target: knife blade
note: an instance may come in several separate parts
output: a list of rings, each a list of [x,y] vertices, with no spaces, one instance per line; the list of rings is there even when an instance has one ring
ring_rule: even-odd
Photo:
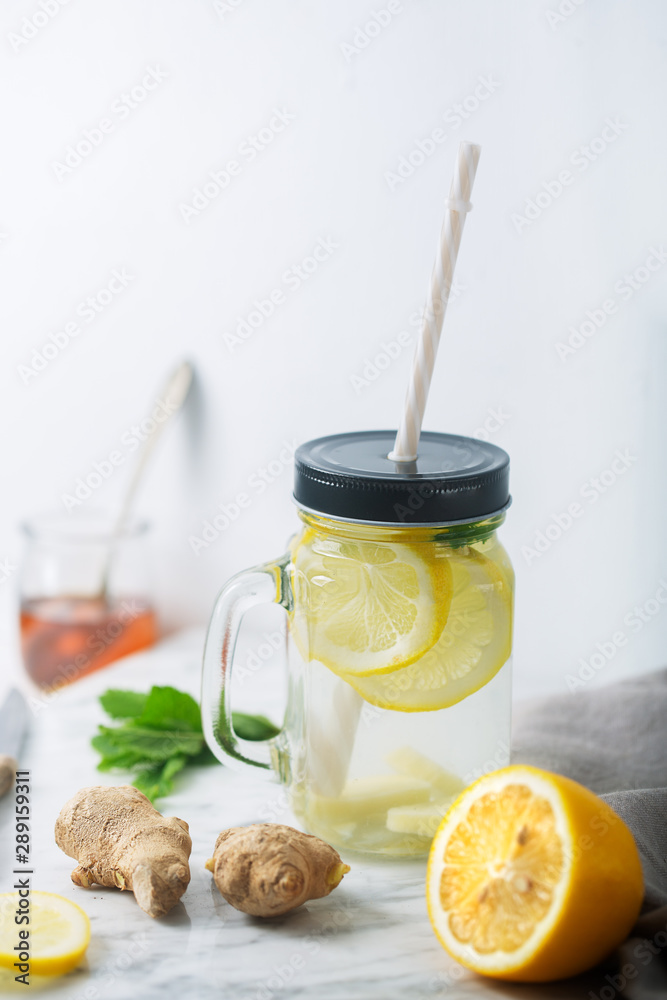
[[[0,797],[6,793],[13,784],[16,773],[18,756],[27,726],[28,720],[28,708],[24,697],[18,689],[12,688],[6,698],[0,710]]]

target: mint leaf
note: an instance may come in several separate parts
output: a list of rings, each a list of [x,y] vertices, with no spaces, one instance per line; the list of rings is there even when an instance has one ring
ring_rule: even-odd
[[[131,751],[118,751],[111,755],[103,755],[96,768],[100,771],[105,772],[116,770],[132,771],[137,766],[145,765],[145,758],[141,755]]]
[[[169,759],[165,763],[148,768],[141,768],[134,777],[133,784],[149,798],[152,802],[156,799],[167,795],[173,791],[173,777],[181,771],[189,761],[186,755],[178,755]]]
[[[253,716],[238,712],[232,712],[232,722],[234,731],[239,738],[255,741],[265,740],[272,738],[279,734],[280,728],[276,727],[271,721],[264,716]]]
[[[99,726],[97,735],[93,737],[92,744],[102,757],[97,768],[102,771],[121,770],[133,772],[134,784],[153,801],[173,791],[173,779],[187,764],[204,765],[218,762],[204,740],[199,706],[193,697],[170,686],[153,686],[148,693],[110,689],[99,699],[107,714],[122,724],[115,726]],[[242,713],[233,713],[233,727],[238,736],[250,740],[264,740],[275,736],[281,731],[264,716],[253,716]]]
[[[127,719],[136,717],[141,715],[145,708],[148,696],[143,693],[132,691],[113,689],[108,689],[99,699],[104,711],[114,719]]]
[[[116,755],[122,751],[114,737],[115,730],[100,726],[99,728],[98,735],[94,736],[91,741],[92,746],[104,757],[111,757]]]
[[[193,697],[170,686],[157,687],[153,686],[147,697],[144,708],[140,715],[136,717],[137,724],[150,728],[188,731],[202,734],[200,707]]]
[[[215,764],[219,764],[220,762],[205,742],[200,752],[190,758],[189,763],[195,766],[209,766]]]
[[[100,735],[106,737],[107,745],[119,752],[136,754],[138,759],[147,763],[162,762],[177,754],[193,755],[200,752],[204,743],[203,734],[173,730],[160,730],[141,726],[134,722],[114,730],[100,726]],[[107,752],[107,756],[113,756],[113,750]]]
[[[131,769],[146,763],[145,751],[130,748],[123,741],[122,737],[118,740],[117,735],[121,730],[106,729],[105,727],[100,727],[101,732],[91,740],[92,746],[103,756],[98,765],[98,769],[104,771],[116,769]]]

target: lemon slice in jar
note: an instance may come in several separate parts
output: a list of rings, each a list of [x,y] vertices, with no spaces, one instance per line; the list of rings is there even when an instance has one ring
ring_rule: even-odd
[[[416,544],[380,543],[321,535],[311,530],[306,532],[293,554],[293,587],[295,595],[295,609],[291,616],[291,628],[300,651],[306,660],[317,660],[341,676],[360,678],[396,671],[419,659],[436,643],[446,624],[452,596],[452,577],[448,559],[442,556],[442,548],[430,542]]]
[[[437,642],[419,659],[387,676],[360,677],[347,673],[343,676],[368,702],[382,708],[406,712],[435,710],[451,706],[478,690],[491,680],[507,660],[511,652],[512,614],[511,583],[507,570],[472,548],[448,549],[447,560],[451,569],[453,593],[447,622]]]

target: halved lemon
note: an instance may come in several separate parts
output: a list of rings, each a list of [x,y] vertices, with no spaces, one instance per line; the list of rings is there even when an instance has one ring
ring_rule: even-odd
[[[40,891],[31,891],[29,896],[22,900],[17,891],[0,894],[0,967],[13,968],[21,952],[14,949],[21,944],[27,956],[30,972],[39,975],[59,975],[68,972],[77,966],[82,959],[90,940],[90,922],[88,916],[78,905],[59,895]],[[16,914],[28,913],[29,923],[15,923]],[[28,930],[28,938],[20,938],[18,933],[23,930]]]
[[[407,712],[435,710],[453,705],[478,690],[491,680],[511,655],[512,609],[511,582],[495,562],[472,549],[447,549],[446,563],[450,566],[453,592],[447,623],[438,640],[424,656],[402,669],[385,676],[361,677],[345,673],[344,678],[369,702],[382,708]]]
[[[624,940],[638,916],[644,891],[639,855],[631,831],[603,800],[571,779],[519,764],[486,775],[459,795],[442,822],[432,843],[427,872],[427,902],[430,921],[442,945],[456,960],[481,974],[508,980],[540,982],[569,977],[592,967]]]
[[[437,641],[447,621],[452,592],[451,573],[448,560],[441,557],[435,543],[404,544],[376,543],[346,538],[342,539],[307,531],[293,555],[293,584],[296,600],[291,622],[293,634],[304,658],[319,661],[339,675],[361,677],[395,671],[422,657]]]

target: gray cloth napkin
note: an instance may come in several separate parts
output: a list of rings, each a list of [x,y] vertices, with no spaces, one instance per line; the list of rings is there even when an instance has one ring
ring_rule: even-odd
[[[610,1000],[614,997],[626,997],[631,1000],[667,1000],[667,669],[632,680],[519,705],[514,714],[512,762],[530,764],[568,776],[601,795],[631,828],[641,857],[645,883],[643,912],[629,939],[610,963],[586,976],[585,985],[573,979],[571,995]]]

